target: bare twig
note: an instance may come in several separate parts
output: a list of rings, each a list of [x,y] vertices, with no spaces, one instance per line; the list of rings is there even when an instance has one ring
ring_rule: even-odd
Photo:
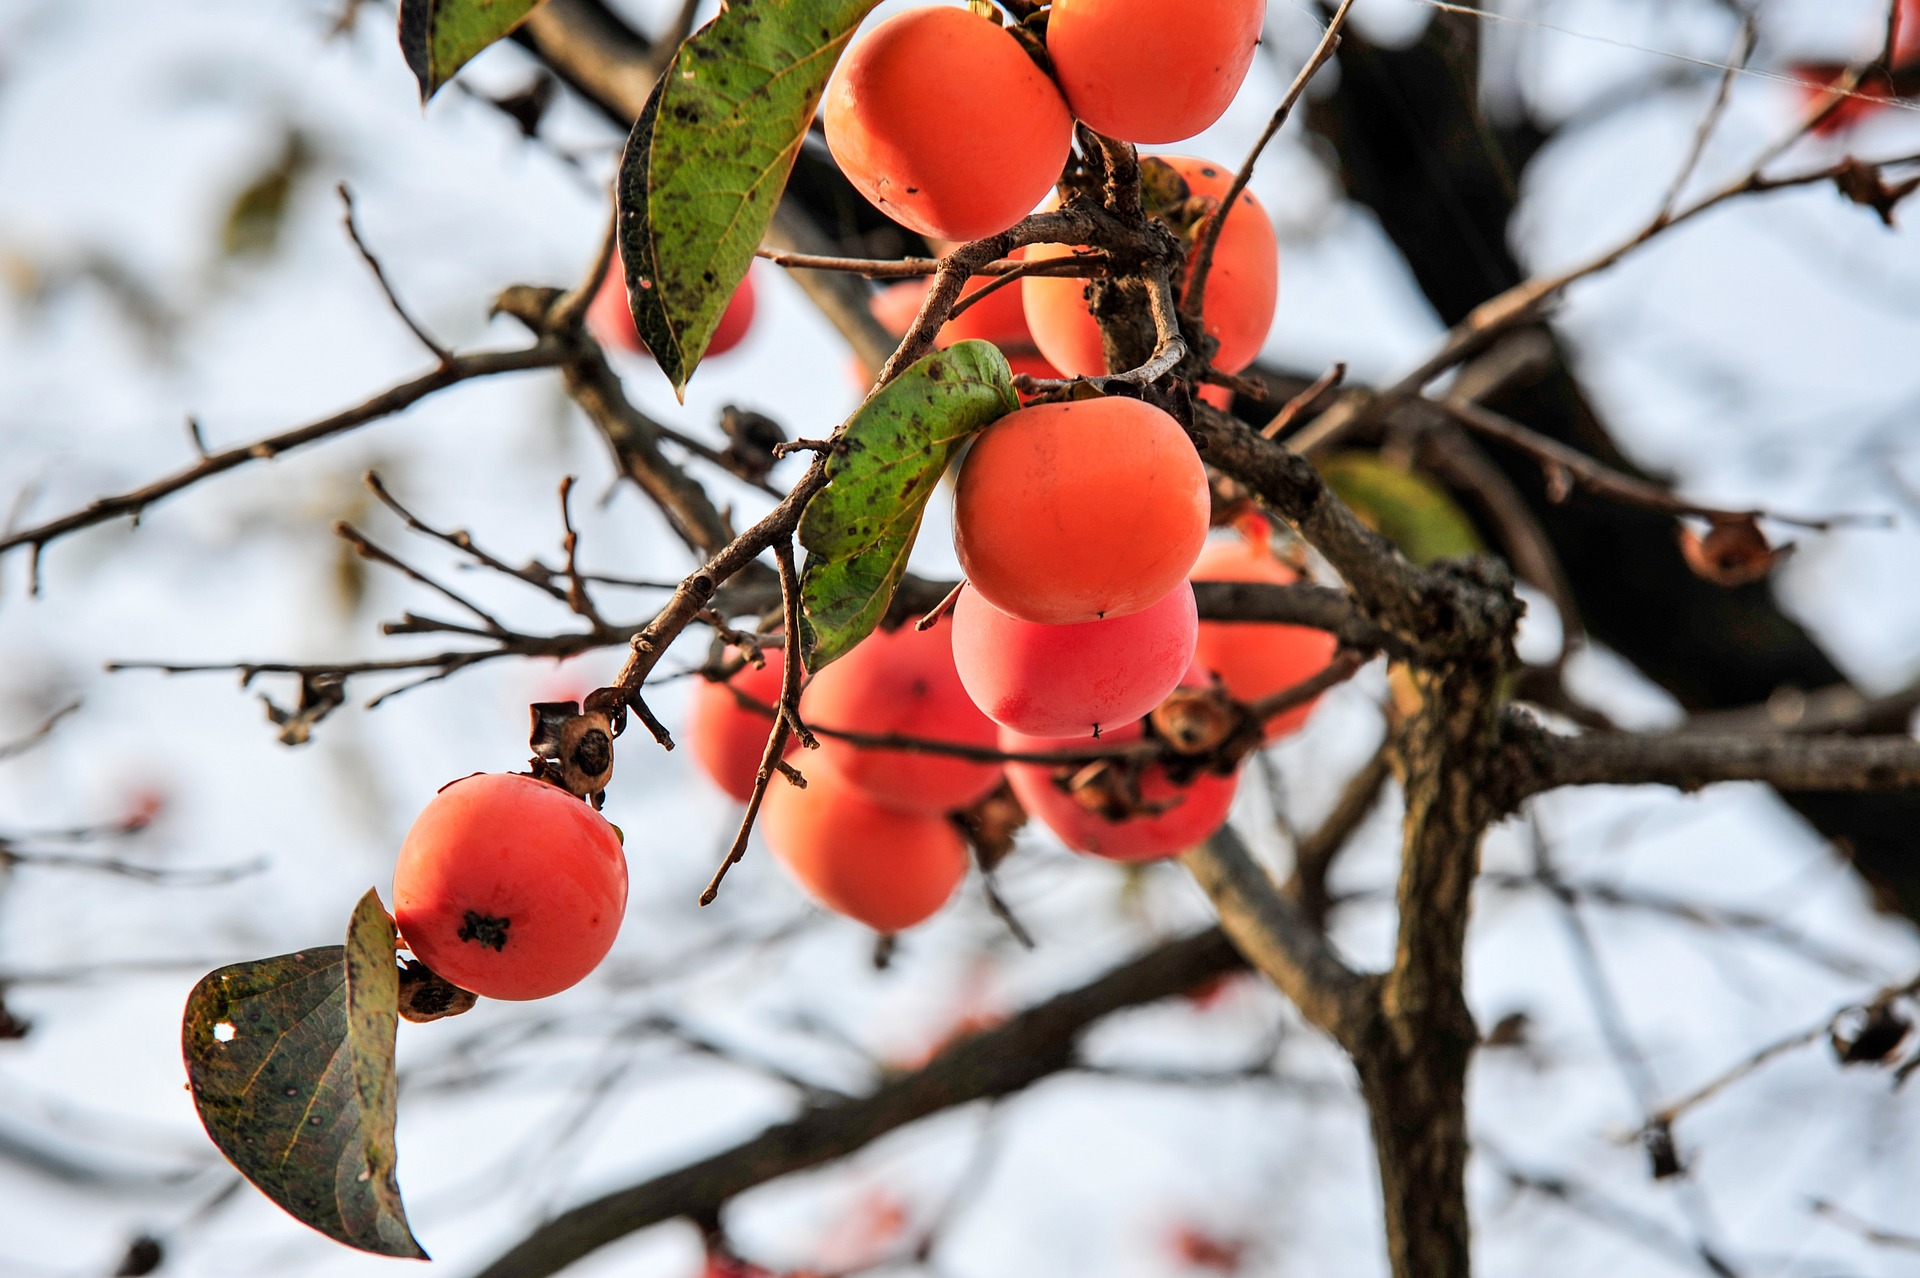
[[[80,709],[82,703],[76,700],[56,710],[35,727],[21,737],[0,744],[0,762],[18,756],[31,749],[50,734],[62,720]]]
[[[1756,29],[1753,14],[1747,13],[1742,15],[1732,54],[1722,72],[1714,99],[1696,129],[1687,155],[1671,184],[1655,222],[1670,216],[1703,157],[1706,147],[1726,110],[1734,81],[1745,66],[1753,51]]]
[[[712,903],[728,870],[743,857],[754,824],[790,737],[798,730],[808,745],[817,745],[797,715],[797,708],[802,672],[799,642],[784,644],[780,700],[738,831],[725,856],[698,900],[703,907]],[[800,588],[791,542],[783,537],[773,545],[780,575],[787,636],[796,637],[800,634],[799,598]]]
[[[850,273],[876,279],[911,279],[932,276],[939,270],[942,259],[917,257],[894,259],[859,258],[785,251],[764,246],[756,251],[759,257],[789,269]],[[1092,276],[1105,272],[1107,261],[1102,254],[1094,253],[1034,260],[1005,258],[989,261],[973,269],[972,274],[987,276]]]
[[[1340,42],[1340,33],[1354,0],[1342,0],[1308,61],[1297,74],[1268,123],[1247,155],[1216,210],[1209,214],[1196,246],[1184,300],[1184,309],[1189,316],[1197,318],[1203,314],[1204,299],[1218,239],[1231,208],[1248,183],[1260,155],[1286,121],[1311,79],[1332,56]]]
[[[1263,437],[1270,440],[1278,439],[1312,408],[1329,391],[1339,386],[1346,376],[1347,367],[1345,363],[1337,362],[1307,387],[1291,398],[1260,431]]]
[[[1222,973],[1240,968],[1242,961],[1216,929],[1167,944],[1093,981],[1016,1015],[994,1029],[959,1039],[916,1072],[889,1082],[873,1094],[851,1102],[816,1107],[737,1146],[692,1165],[586,1203],[545,1222],[483,1270],[479,1278],[543,1278],[630,1233],[679,1217],[714,1216],[727,1201],[754,1186],[841,1158],[889,1132],[949,1108],[1011,1094],[1077,1063],[1076,1043],[1087,1028],[1109,1012],[1180,993]]]
[[[269,460],[294,449],[335,436],[396,413],[444,388],[474,378],[555,366],[564,356],[560,344],[544,339],[525,349],[457,355],[424,376],[391,388],[350,409],[302,427],[204,457],[197,464],[135,489],[96,500],[82,509],[38,525],[0,535],[0,553],[23,546],[37,549],[76,530],[125,516],[138,520],[147,507],[203,480],[251,462]]]
[[[1476,404],[1448,398],[1439,402],[1439,407],[1473,432],[1505,443],[1533,457],[1546,473],[1549,498],[1561,501],[1575,487],[1615,501],[1664,514],[1695,516],[1717,522],[1763,518],[1816,531],[1827,531],[1837,526],[1892,522],[1888,517],[1847,515],[1820,517],[1791,516],[1762,509],[1730,509],[1687,502],[1660,485],[1611,469],[1584,454]]]
[[[353,199],[349,188],[345,182],[339,182],[336,189],[343,205],[343,221],[351,240],[373,273],[391,308],[411,332],[435,357],[443,369],[453,361],[452,352],[435,340],[411,314],[397,296],[381,264],[364,240],[357,226]]]

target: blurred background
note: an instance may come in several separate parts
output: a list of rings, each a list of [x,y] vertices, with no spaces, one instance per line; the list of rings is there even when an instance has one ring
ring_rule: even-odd
[[[410,819],[445,780],[523,764],[527,702],[579,696],[618,669],[617,650],[556,663],[494,661],[363,708],[409,675],[359,680],[303,746],[283,746],[263,704],[295,705],[287,677],[104,671],[106,662],[373,661],[446,646],[378,631],[430,593],[359,558],[330,528],[344,518],[535,634],[567,629],[564,608],[407,533],[360,482],[370,467],[422,520],[464,529],[507,562],[560,561],[559,484],[574,475],[582,563],[595,572],[672,582],[693,565],[548,372],[473,381],[336,440],[231,473],[45,551],[0,557],[0,744],[55,726],[0,764],[0,1275],[129,1273],[354,1275],[395,1269],[303,1229],[238,1180],[205,1139],[183,1086],[177,1019],[192,982],[215,965],[336,941],[355,899],[381,888]],[[340,181],[397,292],[440,340],[462,351],[523,340],[487,308],[510,283],[572,284],[595,255],[622,135],[563,89],[531,138],[495,104],[537,82],[539,63],[512,43],[488,50],[424,111],[378,0],[0,0],[0,518],[29,525],[192,463],[189,416],[216,449],[319,419],[428,368],[341,227]],[[1633,1134],[1645,1111],[1920,967],[1914,924],[1823,835],[1761,786],[1592,791],[1551,794],[1490,835],[1469,953],[1470,1001],[1490,1043],[1473,1074],[1477,1250],[1485,1274],[1920,1275],[1920,1102],[1885,1070],[1843,1069],[1822,1042],[1784,1055],[1682,1120],[1687,1176],[1656,1181]],[[695,905],[738,815],[688,764],[628,734],[606,814],[626,831],[634,898],[610,963],[564,996],[401,1030],[400,1175],[417,1233],[444,1272],[471,1272],[557,1209],[724,1147],[827,1091],[861,1092],[962,1029],[1005,1015],[1211,917],[1177,865],[1128,870],[1076,858],[1029,830],[999,884],[1039,945],[1024,951],[988,909],[977,879],[877,971],[870,933],[813,910],[756,846],[709,909]],[[1080,1069],[995,1106],[958,1109],[737,1201],[726,1225],[740,1251],[770,1269],[992,1275],[1383,1274],[1373,1160],[1347,1064],[1266,986],[1242,979],[1104,1023]],[[1554,320],[1570,363],[1624,453],[1701,502],[1889,518],[1795,540],[1770,596],[1866,694],[1898,694],[1920,677],[1920,242],[1824,185],[1735,202],[1575,288]],[[1727,0],[1501,0],[1479,25],[1482,111],[1531,137],[1503,247],[1530,273],[1567,267],[1632,231],[1660,206],[1715,92],[1744,7]],[[1428,354],[1445,327],[1433,294],[1327,139],[1294,120],[1253,177],[1283,241],[1281,306],[1263,364],[1309,377],[1339,359],[1357,380],[1394,379]],[[612,355],[637,405],[716,447],[723,405],[764,411],[797,435],[824,435],[862,394],[847,348],[780,270],[759,263],[757,320],[742,346],[702,367],[682,405],[644,357]],[[1799,117],[1788,66],[1871,57],[1886,17],[1874,0],[1761,0],[1756,50],[1690,190],[1735,178]],[[1379,744],[1386,679],[1377,667],[1331,695],[1243,786],[1235,823],[1278,866]],[[1230,114],[1181,151],[1236,165],[1319,33],[1311,6],[1272,0],[1264,50]],[[1335,940],[1363,965],[1388,955],[1397,817],[1386,802],[1336,867]],[[1678,724],[1683,703],[1598,640],[1567,662],[1572,693],[1628,726]],[[703,1264],[696,1231],[672,1225],[625,1239],[569,1272],[691,1278]],[[1920,150],[1915,111],[1893,108],[1795,147],[1783,167]],[[1416,0],[1358,0],[1358,40],[1381,53],[1419,48],[1436,11]],[[930,512],[915,569],[954,575],[942,496]],[[1522,654],[1543,661],[1562,643],[1552,609],[1535,593]],[[771,499],[715,468],[697,474],[744,521]],[[643,31],[662,31],[678,5],[625,0],[610,6]],[[610,619],[643,620],[660,592],[608,588]],[[1573,907],[1538,886],[1539,856],[1578,889]],[[678,725],[688,685],[669,680],[651,700]],[[1649,593],[1640,619],[1659,650],[1666,605]],[[689,670],[706,656],[696,635],[666,665]],[[128,828],[79,847],[62,831]],[[1354,84],[1336,63],[1314,94]],[[1613,564],[1631,602],[1636,563]]]

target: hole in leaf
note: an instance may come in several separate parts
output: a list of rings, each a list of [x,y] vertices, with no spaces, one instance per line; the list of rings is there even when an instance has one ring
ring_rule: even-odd
[[[216,1024],[213,1028],[213,1036],[216,1041],[223,1043],[232,1041],[236,1035],[236,1028],[232,1023],[223,1021]]]

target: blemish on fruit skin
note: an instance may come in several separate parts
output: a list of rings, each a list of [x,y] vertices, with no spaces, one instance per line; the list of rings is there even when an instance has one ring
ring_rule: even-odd
[[[507,942],[511,919],[485,915],[473,910],[468,910],[458,936],[461,941],[478,943],[497,952],[503,950]]]

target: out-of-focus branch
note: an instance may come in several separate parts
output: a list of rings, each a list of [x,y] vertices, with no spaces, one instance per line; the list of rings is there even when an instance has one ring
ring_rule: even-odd
[[[1372,1012],[1372,984],[1342,961],[1302,908],[1277,886],[1231,827],[1224,827],[1201,846],[1185,854],[1180,860],[1213,902],[1221,920],[1221,928],[1247,960],[1296,1005],[1308,1020],[1352,1052]]]
[[[867,1098],[816,1107],[739,1145],[694,1164],[578,1206],[545,1223],[481,1271],[480,1278],[543,1278],[630,1233],[683,1216],[710,1217],[734,1196],[772,1180],[843,1158],[891,1131],[950,1108],[1012,1094],[1075,1065],[1078,1039],[1093,1023],[1113,1012],[1178,994],[1242,965],[1240,958],[1219,930],[1211,930],[1164,945],[1088,984],[1052,998],[987,1031],[962,1039],[942,1051],[920,1070],[889,1082]]]
[[[400,412],[430,395],[461,382],[487,376],[550,367],[559,363],[566,353],[559,343],[543,339],[524,349],[455,355],[449,362],[416,379],[388,389],[350,409],[290,431],[208,455],[194,465],[135,489],[96,500],[82,509],[38,525],[0,535],[0,554],[25,545],[36,553],[47,544],[74,531],[126,515],[136,521],[149,506],[203,480],[252,462],[272,459],[284,453],[343,433]]]
[[[1512,715],[1505,724],[1509,741],[1517,747],[1514,781],[1523,795],[1563,786],[1659,784],[1690,790],[1720,782],[1757,781],[1784,791],[1860,792],[1920,789],[1920,742],[1908,736],[1868,736],[1740,735],[1717,733],[1676,733],[1665,736],[1603,731],[1576,736],[1551,735],[1520,715]]]

